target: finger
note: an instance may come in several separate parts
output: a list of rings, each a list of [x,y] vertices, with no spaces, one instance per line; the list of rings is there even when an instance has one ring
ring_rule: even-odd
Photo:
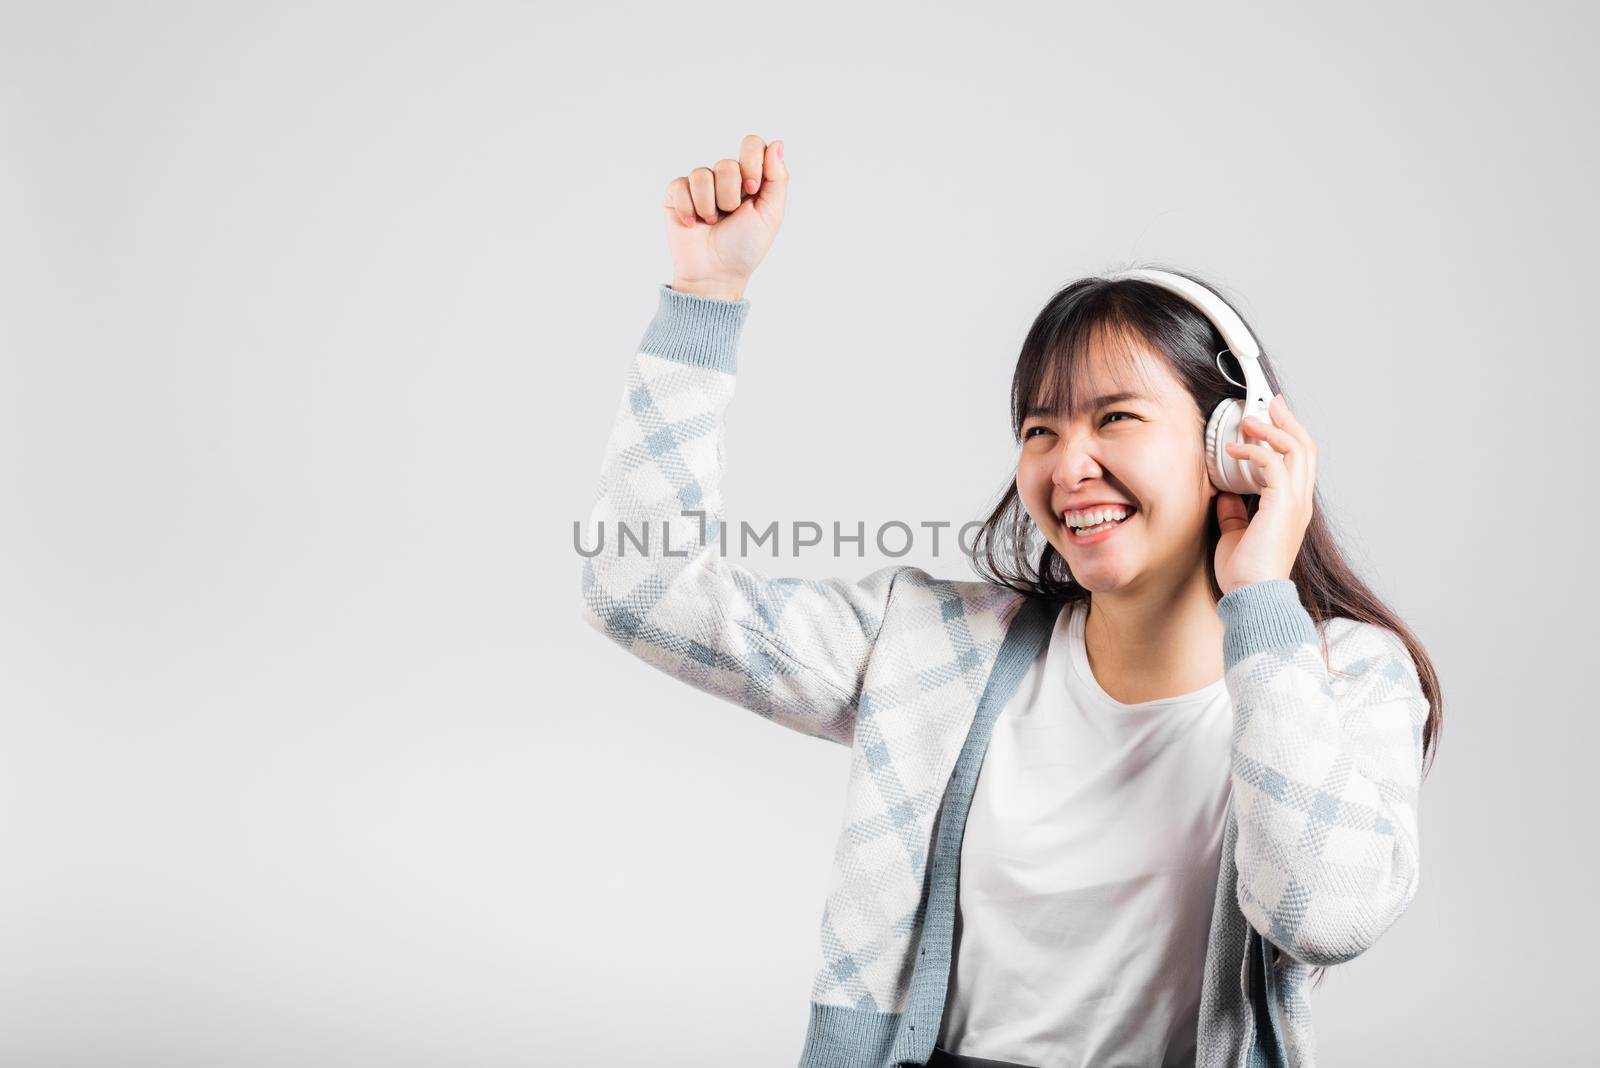
[[[1248,417],[1241,422],[1241,430],[1247,434],[1263,438],[1282,453],[1289,454],[1299,450],[1304,446],[1300,440],[1284,428],[1266,424],[1253,417]]]
[[[767,147],[765,141],[757,135],[751,134],[741,139],[739,162],[742,179],[741,191],[747,195],[754,195],[759,191],[763,176],[763,161]]]
[[[1225,447],[1228,454],[1238,458],[1246,459],[1253,463],[1260,473],[1263,484],[1267,487],[1276,487],[1284,480],[1284,456],[1266,445],[1231,442]]]
[[[1269,414],[1283,425],[1269,426],[1252,416],[1243,421],[1241,427],[1244,433],[1263,438],[1284,454],[1295,471],[1308,480],[1314,477],[1317,460],[1315,444],[1309,439],[1309,434],[1281,405],[1281,394],[1269,405]],[[1271,411],[1278,406],[1279,412]]]
[[[1246,457],[1259,464],[1273,464],[1282,468],[1286,459],[1285,455],[1265,444],[1257,443],[1250,443],[1228,442],[1227,451],[1232,455]]]
[[[1315,444],[1308,428],[1289,409],[1283,394],[1278,393],[1269,405],[1269,413],[1277,424],[1296,436],[1307,449],[1314,452]]]
[[[695,225],[696,217],[687,179],[682,176],[669,182],[664,206],[671,208],[681,223],[686,226]]]
[[[709,168],[701,167],[692,170],[687,177],[689,187],[696,215],[704,221],[714,223],[717,219],[717,207],[715,191],[715,181],[713,173]]]
[[[1217,506],[1219,525],[1223,533],[1236,529],[1245,529],[1248,525],[1248,512],[1243,499],[1240,495],[1230,492],[1224,491],[1217,494]]]
[[[768,225],[775,228],[781,224],[786,204],[789,173],[783,158],[784,142],[779,140],[767,144],[763,166],[763,177],[756,203]]]
[[[741,185],[741,166],[739,161],[725,157],[714,165],[716,205],[722,212],[731,212],[737,209],[742,202]]]

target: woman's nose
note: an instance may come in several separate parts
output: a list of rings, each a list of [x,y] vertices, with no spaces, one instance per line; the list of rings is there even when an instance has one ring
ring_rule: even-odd
[[[1069,444],[1062,447],[1061,453],[1056,459],[1052,474],[1053,482],[1064,488],[1069,488],[1086,478],[1097,476],[1100,472],[1099,464],[1085,446]]]

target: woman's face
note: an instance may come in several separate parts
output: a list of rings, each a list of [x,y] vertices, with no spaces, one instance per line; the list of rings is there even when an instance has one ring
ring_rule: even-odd
[[[1178,587],[1206,569],[1206,528],[1216,490],[1207,475],[1204,452],[1204,421],[1195,402],[1164,361],[1142,341],[1127,343],[1132,367],[1121,352],[1108,360],[1099,347],[1091,349],[1080,389],[1080,410],[1069,424],[1062,411],[1043,411],[1037,403],[1024,421],[1017,473],[1018,491],[1036,526],[1064,559],[1075,582],[1093,592]],[[1131,507],[1131,514],[1116,526],[1084,539],[1071,530],[1062,513],[1078,508],[1113,502]]]

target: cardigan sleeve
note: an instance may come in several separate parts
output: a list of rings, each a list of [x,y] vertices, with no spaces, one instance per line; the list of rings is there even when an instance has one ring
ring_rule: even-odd
[[[1329,660],[1324,664],[1318,632],[1289,578],[1238,586],[1217,603],[1224,626],[1225,679],[1234,710],[1231,768],[1233,808],[1237,819],[1236,860],[1238,904],[1250,924],[1287,954],[1311,965],[1329,965],[1349,960],[1369,948],[1409,905],[1419,886],[1418,810],[1422,756],[1422,731],[1430,709],[1414,664],[1399,636],[1387,628],[1343,618],[1328,621]]]
[[[738,547],[736,532],[722,533],[725,410],[734,393],[737,339],[750,303],[687,294],[660,283],[658,306],[632,361],[606,446],[597,495],[582,540],[582,615],[590,625],[634,656],[673,677],[798,732],[851,745],[863,676],[900,567],[888,566],[857,580],[767,577],[726,557]]]

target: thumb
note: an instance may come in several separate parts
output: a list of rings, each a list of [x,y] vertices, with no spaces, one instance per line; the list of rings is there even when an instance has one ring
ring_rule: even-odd
[[[783,143],[780,139],[771,143],[767,146],[763,163],[761,187],[755,199],[756,207],[771,228],[776,229],[782,222],[787,199],[788,171],[782,157]]]
[[[1217,494],[1217,511],[1220,530],[1224,533],[1245,529],[1249,523],[1247,509],[1243,498],[1235,493],[1223,491]]]

